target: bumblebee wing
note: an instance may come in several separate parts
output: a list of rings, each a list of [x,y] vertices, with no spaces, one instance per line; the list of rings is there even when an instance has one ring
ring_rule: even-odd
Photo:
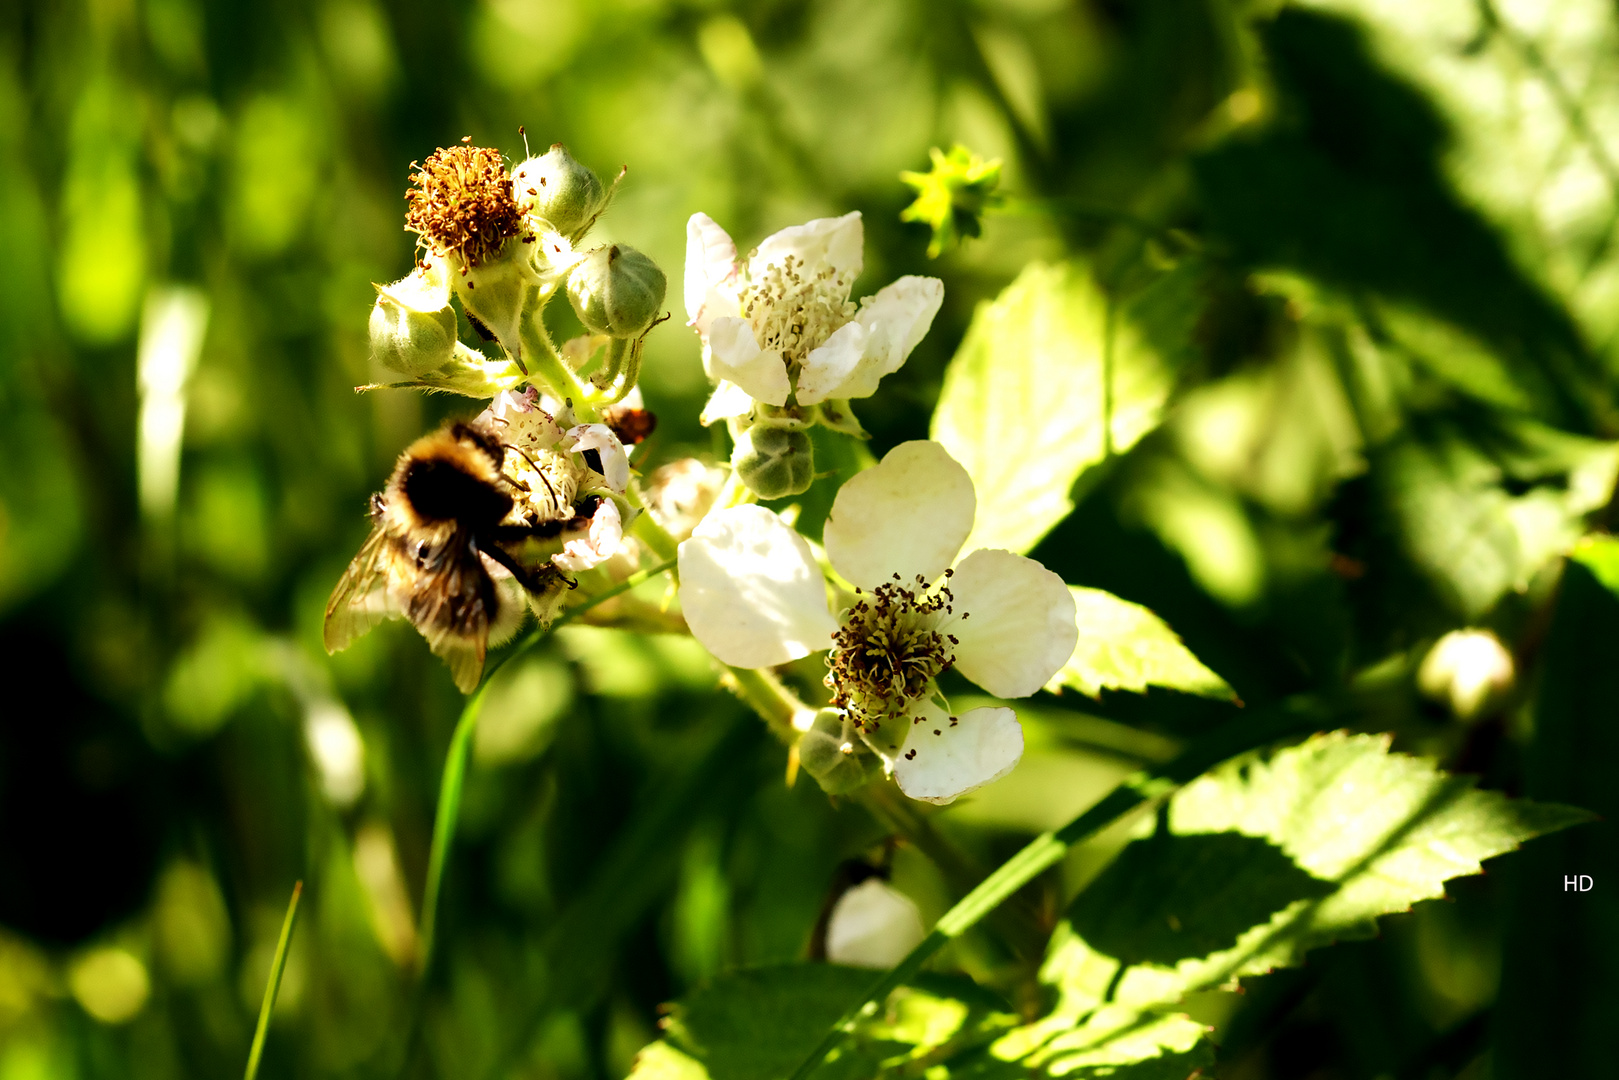
[[[474,548],[459,536],[448,545],[440,563],[430,572],[417,579],[404,611],[428,642],[432,651],[447,663],[458,688],[469,695],[476,689],[484,666],[491,618],[497,602],[494,585]]]
[[[388,536],[379,528],[373,530],[335,587],[325,611],[323,642],[328,654],[339,651],[386,619],[399,616],[403,613],[388,589],[388,563],[392,550]]]

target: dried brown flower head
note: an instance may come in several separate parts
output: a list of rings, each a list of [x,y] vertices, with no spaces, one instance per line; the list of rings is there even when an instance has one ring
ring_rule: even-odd
[[[507,239],[521,231],[523,218],[513,195],[511,177],[498,150],[470,145],[470,137],[457,147],[437,149],[411,176],[412,187],[407,193],[406,229],[418,233],[423,242],[439,253],[459,255],[464,270],[496,255]]]

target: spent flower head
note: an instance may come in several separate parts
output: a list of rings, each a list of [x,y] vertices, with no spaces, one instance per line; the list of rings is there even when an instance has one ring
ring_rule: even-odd
[[[1022,756],[1023,734],[1012,709],[992,706],[954,714],[938,687],[937,678],[952,668],[998,698],[1017,698],[1036,693],[1072,654],[1077,635],[1073,599],[1061,579],[1030,558],[983,548],[956,560],[975,517],[976,499],[968,473],[936,442],[904,443],[840,488],[824,530],[825,557],[854,591],[830,610],[825,579],[806,541],[773,512],[753,504],[713,512],[679,548],[680,600],[690,630],[719,660],[737,667],[772,667],[829,647],[827,684],[843,730],[843,754],[854,754],[862,743],[881,758],[907,796],[941,804],[1006,774]]]
[[[513,192],[512,179],[498,150],[470,145],[468,136],[461,145],[436,150],[411,176],[412,187],[407,193],[406,229],[415,232],[430,251],[458,259],[461,269],[473,268],[499,254],[508,239],[523,231],[523,216]]]

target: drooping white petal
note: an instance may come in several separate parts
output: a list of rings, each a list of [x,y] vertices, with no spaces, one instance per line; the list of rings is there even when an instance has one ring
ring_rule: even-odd
[[[829,266],[850,283],[858,276],[863,265],[863,225],[860,213],[855,211],[836,218],[815,219],[803,225],[785,228],[761,242],[749,264],[750,277],[758,279],[766,267],[783,263],[788,255],[794,256],[799,265],[811,267],[812,271]]]
[[[930,701],[926,701],[922,724],[912,724],[906,743],[893,762],[895,780],[909,798],[944,805],[1011,772],[1021,758],[1025,744],[1021,726],[1013,710],[1005,707],[978,707],[952,719]]]
[[[760,350],[751,324],[739,318],[724,317],[715,319],[710,326],[708,338],[709,366],[714,377],[734,382],[756,400],[779,406],[785,405],[791,388],[785,364],[779,351]]]
[[[706,427],[718,421],[747,415],[754,408],[754,399],[738,385],[727,380],[721,380],[714,390],[700,415],[700,423]]]
[[[837,625],[828,610],[824,580],[806,541],[774,513],[754,504],[711,512],[687,540],[678,545],[679,601],[690,631],[715,657],[730,665],[752,668],[775,666],[829,647]]]
[[[623,541],[622,518],[614,500],[605,497],[598,504],[585,535],[572,535],[565,539],[562,552],[552,557],[551,562],[560,569],[570,572],[579,572],[591,569],[610,558],[617,552]]]
[[[603,424],[584,424],[570,429],[567,434],[572,441],[573,452],[582,454],[587,451],[595,451],[601,467],[597,471],[603,478],[608,488],[617,493],[622,493],[626,490],[629,478],[629,465],[627,455],[621,442],[609,427]]]
[[[698,212],[689,219],[687,230],[688,242],[684,280],[684,299],[690,325],[697,326],[703,321],[705,302],[713,286],[734,281],[737,271],[737,251],[734,243],[725,230],[704,213]]]
[[[823,540],[831,564],[850,582],[868,590],[898,574],[908,584],[918,575],[931,582],[949,566],[972,529],[976,505],[972,482],[965,469],[937,442],[921,440],[899,444],[877,466],[856,475],[840,488],[824,529]]]
[[[825,943],[827,960],[834,964],[884,969],[896,966],[923,938],[925,933],[917,906],[911,899],[879,878],[871,878],[843,893],[834,906],[828,920]]]
[[[538,391],[531,387],[522,392],[507,390],[497,394],[486,409],[475,419],[474,424],[494,432],[499,441],[531,456],[540,450],[552,447],[564,437],[563,429],[550,414],[540,407]]]
[[[797,401],[801,406],[817,404],[829,398],[845,398],[851,395],[841,392],[862,363],[867,346],[867,329],[858,322],[850,322],[837,330],[821,345],[807,353],[797,383]]]
[[[898,370],[927,332],[942,303],[943,285],[939,279],[906,275],[864,300],[855,320],[868,330],[863,361],[852,373],[846,385],[834,396],[840,398],[866,397],[875,393],[880,378]]]
[[[1003,699],[1029,696],[1041,688],[1071,657],[1077,640],[1074,600],[1063,580],[1034,560],[1002,550],[984,548],[971,553],[957,566],[948,586],[952,590],[954,615],[939,630],[956,636],[956,670],[992,694]]]

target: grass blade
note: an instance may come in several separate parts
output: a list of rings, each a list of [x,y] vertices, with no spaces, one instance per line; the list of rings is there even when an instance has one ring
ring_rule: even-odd
[[[301,880],[295,883],[278,942],[261,1006],[245,1072],[245,1080],[255,1080],[259,1066],[275,1002],[284,971],[291,938],[296,920],[303,884]]]

